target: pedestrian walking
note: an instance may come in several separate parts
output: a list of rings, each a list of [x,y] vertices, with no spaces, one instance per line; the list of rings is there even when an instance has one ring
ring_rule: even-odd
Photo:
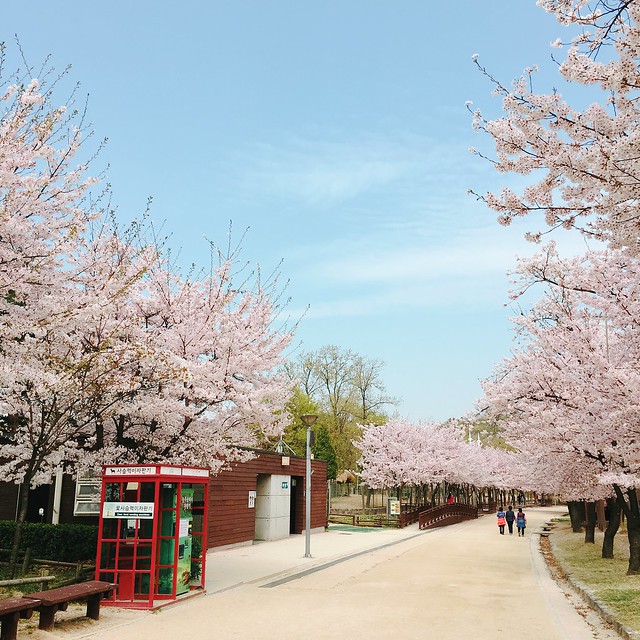
[[[518,536],[523,536],[523,538],[525,534],[526,522],[526,517],[520,506],[516,515],[516,524],[518,531]]]
[[[519,492],[518,497],[518,506],[520,507],[524,506],[524,500],[525,502],[524,494],[521,492]]]
[[[505,514],[506,523],[508,528],[509,534],[512,535],[513,533],[513,526],[516,519],[516,515],[511,505],[509,505],[507,510]]]
[[[455,499],[452,493],[449,493],[446,501],[448,505],[449,504],[454,504],[455,500]]]
[[[506,515],[504,510],[502,506],[500,506],[497,513],[497,522],[499,529],[500,534],[504,536],[504,532],[506,521]]]

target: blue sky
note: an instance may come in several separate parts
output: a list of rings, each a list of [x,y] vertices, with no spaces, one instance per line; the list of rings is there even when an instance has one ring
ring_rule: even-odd
[[[152,219],[163,224],[184,263],[208,263],[208,239],[226,247],[230,220],[237,240],[245,233],[242,256],[270,272],[282,260],[282,277],[289,280],[290,313],[295,319],[308,307],[295,341],[302,351],[333,344],[385,362],[384,379],[389,393],[402,398],[397,412],[411,419],[442,419],[467,413],[481,393],[479,383],[510,350],[507,270],[513,267],[515,257],[534,251],[521,238],[522,228],[499,228],[493,214],[466,192],[470,186],[480,192],[523,181],[493,174],[491,167],[467,151],[488,143],[472,132],[466,100],[497,116],[501,106],[490,96],[491,86],[471,62],[473,53],[497,77],[508,84],[526,66],[538,63],[540,89],[559,86],[549,44],[564,31],[531,0],[462,0],[434,3],[423,0],[185,1],[31,2],[3,5],[0,39],[8,43],[7,69],[20,64],[13,36],[17,33],[29,63],[37,68],[47,54],[58,69],[72,63],[71,76],[89,96],[89,113],[98,137],[108,136],[110,142],[98,161],[105,165],[122,221],[142,214],[148,196],[153,196]]]

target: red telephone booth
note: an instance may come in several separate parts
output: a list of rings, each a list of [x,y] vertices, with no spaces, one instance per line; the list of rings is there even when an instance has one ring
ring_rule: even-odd
[[[112,465],[103,467],[101,502],[96,565],[96,579],[117,583],[116,594],[102,603],[121,607],[147,609],[156,607],[191,591],[204,588],[206,566],[209,472],[206,468],[153,464],[149,465]]]

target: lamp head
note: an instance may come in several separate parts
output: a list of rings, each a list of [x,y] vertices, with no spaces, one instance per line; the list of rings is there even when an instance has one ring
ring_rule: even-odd
[[[311,427],[316,421],[318,417],[317,415],[311,414],[305,414],[300,416],[300,418],[306,427]]]

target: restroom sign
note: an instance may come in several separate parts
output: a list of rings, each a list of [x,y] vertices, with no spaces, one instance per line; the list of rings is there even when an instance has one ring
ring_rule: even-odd
[[[282,481],[281,487],[283,488],[281,489],[288,489],[289,487],[289,482],[287,481]]]
[[[249,491],[248,498],[248,508],[255,508],[255,503],[257,492],[255,491]]]

